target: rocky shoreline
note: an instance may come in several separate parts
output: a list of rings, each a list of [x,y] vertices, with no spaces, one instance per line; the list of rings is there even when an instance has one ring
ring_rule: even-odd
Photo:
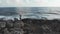
[[[27,34],[60,34],[60,20],[57,19],[49,20],[37,19],[25,19],[21,20],[25,23],[24,26],[26,28],[23,28],[28,30],[25,30],[29,33]]]
[[[0,34],[60,34],[60,20],[55,19],[53,20],[49,20],[37,19],[31,19],[25,18],[27,19],[20,19],[22,20],[14,19],[14,21],[12,20],[0,20]]]

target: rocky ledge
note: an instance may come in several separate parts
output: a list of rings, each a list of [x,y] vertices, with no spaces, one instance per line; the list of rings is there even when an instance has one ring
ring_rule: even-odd
[[[60,20],[55,19],[53,20],[49,20],[45,19],[47,20],[39,19],[31,19],[28,18],[19,20],[18,19],[14,19],[14,21],[12,20],[0,20],[0,34],[60,34]]]
[[[26,18],[28,19],[22,19],[23,23],[24,21],[24,26],[23,30],[25,31],[25,34],[60,34],[60,20],[56,19],[50,20],[38,19],[30,19]]]

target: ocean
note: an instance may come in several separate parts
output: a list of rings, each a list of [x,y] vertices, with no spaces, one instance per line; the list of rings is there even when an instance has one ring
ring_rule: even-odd
[[[0,7],[0,18],[8,19],[12,19],[17,18],[19,19],[20,16],[19,15],[23,16],[21,17],[22,19],[27,18],[40,19],[60,19],[60,8],[58,7]]]

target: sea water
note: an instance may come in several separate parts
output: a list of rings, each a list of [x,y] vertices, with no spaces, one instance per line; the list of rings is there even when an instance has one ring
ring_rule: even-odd
[[[0,7],[0,18],[9,19],[19,18],[18,19],[21,17],[19,16],[20,14],[22,19],[27,18],[42,19],[60,19],[60,8],[56,7]]]

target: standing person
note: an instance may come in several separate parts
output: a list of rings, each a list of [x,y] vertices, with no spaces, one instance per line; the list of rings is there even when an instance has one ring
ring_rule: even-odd
[[[20,15],[20,21],[22,16],[23,15]]]

